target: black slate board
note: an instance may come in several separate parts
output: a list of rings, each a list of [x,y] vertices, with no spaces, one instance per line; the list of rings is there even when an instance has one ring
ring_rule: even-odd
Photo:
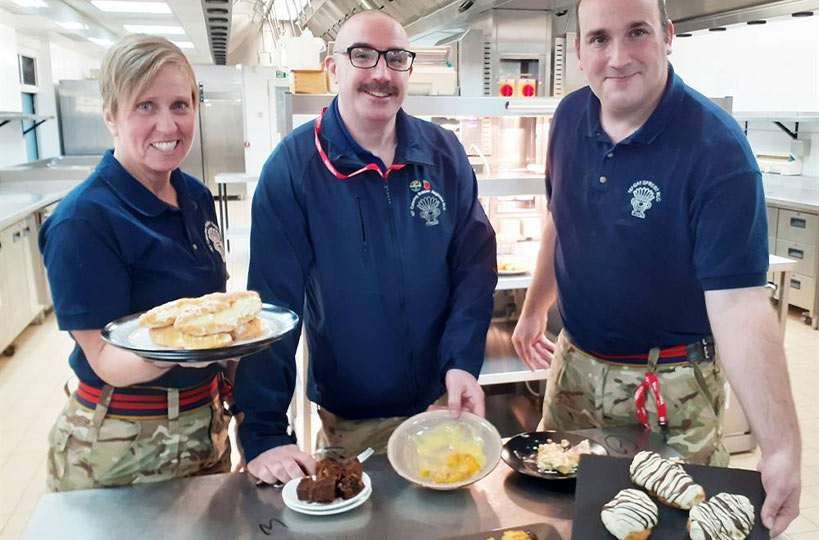
[[[504,531],[515,530],[526,530],[536,535],[538,540],[561,540],[561,536],[558,532],[552,525],[545,523],[532,524],[512,527],[494,529],[476,533],[451,537],[447,537],[441,540],[486,540],[493,537],[496,540],[500,540]]]
[[[614,538],[606,529],[599,517],[604,504],[611,500],[621,489],[636,487],[631,483],[629,475],[630,458],[616,458],[604,456],[583,455],[580,462],[575,497],[575,516],[571,540],[581,540]],[[708,499],[721,491],[747,496],[754,506],[756,513],[754,527],[747,539],[756,540],[770,540],[769,531],[762,526],[760,516],[764,495],[760,474],[755,471],[693,465],[684,465],[686,470],[696,482],[704,487]],[[681,540],[689,538],[686,527],[689,512],[665,506],[653,499],[659,508],[659,520],[651,535],[650,540]]]

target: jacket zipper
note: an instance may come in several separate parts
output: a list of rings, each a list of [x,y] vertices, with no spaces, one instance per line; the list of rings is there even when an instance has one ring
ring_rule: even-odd
[[[398,255],[398,263],[400,285],[399,298],[399,305],[405,329],[405,335],[409,335],[409,323],[406,308],[405,281],[404,276],[403,256],[398,239],[396,218],[394,209],[392,203],[391,193],[389,187],[388,181],[385,177],[383,187],[387,203],[390,210],[391,218],[390,226],[393,244]],[[407,369],[412,386],[413,392],[417,397],[418,394],[418,385],[413,368],[414,362],[414,355],[410,347],[410,360]]]

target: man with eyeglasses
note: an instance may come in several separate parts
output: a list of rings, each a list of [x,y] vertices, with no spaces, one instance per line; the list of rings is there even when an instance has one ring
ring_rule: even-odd
[[[482,364],[497,277],[495,234],[477,198],[477,182],[462,146],[453,134],[401,111],[415,54],[402,27],[384,12],[372,11],[355,15],[344,24],[337,35],[335,51],[324,62],[338,89],[338,96],[317,120],[300,126],[278,146],[263,169],[253,203],[248,288],[259,291],[264,301],[286,306],[303,316],[310,359],[308,397],[318,405],[322,426],[318,438],[318,447],[339,446],[352,456],[369,446],[384,453],[390,433],[407,417],[423,411],[447,393],[446,404],[454,417],[465,411],[484,415],[484,395],[476,380]],[[295,332],[263,353],[242,360],[238,369],[235,396],[246,416],[239,433],[250,473],[265,483],[283,482],[315,472],[315,458],[299,449],[288,429],[287,409],[295,388],[295,353],[299,335]]]

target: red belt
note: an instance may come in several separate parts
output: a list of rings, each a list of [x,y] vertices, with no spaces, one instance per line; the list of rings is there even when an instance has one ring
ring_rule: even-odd
[[[590,354],[600,359],[629,365],[645,365],[648,359],[648,354],[622,355],[608,355],[590,351]],[[688,351],[688,345],[679,345],[660,350],[659,356],[658,365],[662,364],[673,363],[681,358],[686,359]]]
[[[159,387],[145,387],[135,386],[114,389],[107,411],[107,416],[146,417],[159,417],[168,416],[168,389]],[[179,391],[179,412],[187,412],[209,404],[219,397],[219,377],[215,377],[201,385]],[[85,382],[81,382],[75,394],[77,401],[86,408],[95,409],[103,392],[103,388]]]

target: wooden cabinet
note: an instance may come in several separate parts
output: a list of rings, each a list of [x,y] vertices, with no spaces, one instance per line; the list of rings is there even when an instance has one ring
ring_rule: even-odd
[[[32,215],[0,231],[0,312],[0,351],[6,349],[27,325],[42,314],[37,276],[42,270],[41,258],[36,243],[36,217]]]

